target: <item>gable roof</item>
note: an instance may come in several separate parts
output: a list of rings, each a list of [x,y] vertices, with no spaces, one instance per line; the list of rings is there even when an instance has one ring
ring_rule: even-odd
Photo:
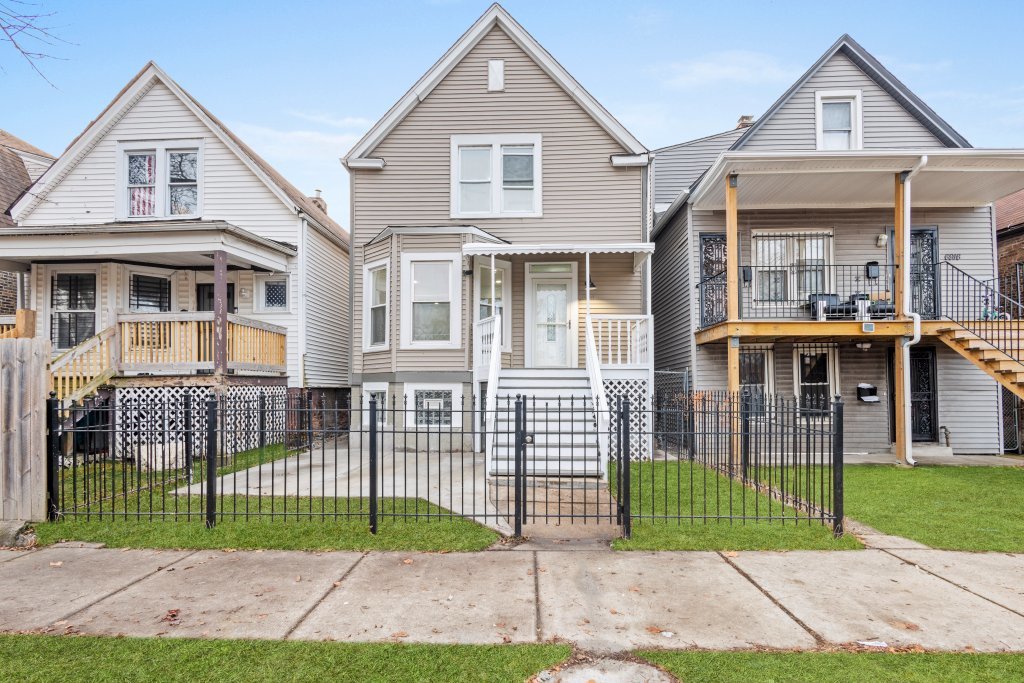
[[[342,241],[346,249],[351,245],[348,233],[229,129],[223,123],[171,78],[154,62],[150,60],[121,90],[107,106],[68,146],[58,159],[33,185],[36,189],[32,194],[26,194],[11,207],[11,213],[15,218],[32,208],[48,194],[123,114],[130,109],[154,81],[159,81],[175,95],[287,206],[298,213],[303,214]]]
[[[645,154],[648,150],[591,95],[501,6],[495,2],[459,39],[367,133],[341,160],[347,165],[352,160],[366,157],[421,101],[425,99],[450,72],[479,42],[493,27],[498,26],[591,116],[614,139],[631,154]]]
[[[843,34],[808,70],[732,145],[731,150],[739,150],[790,98],[836,54],[841,52],[882,88],[927,129],[948,147],[965,148],[971,147],[970,143],[867,51],[848,34]]]
[[[4,146],[0,146],[0,226],[13,226],[14,222],[8,214],[7,209],[32,183],[23,161],[17,153]]]
[[[55,159],[52,155],[0,128],[0,146],[27,153],[48,159]]]

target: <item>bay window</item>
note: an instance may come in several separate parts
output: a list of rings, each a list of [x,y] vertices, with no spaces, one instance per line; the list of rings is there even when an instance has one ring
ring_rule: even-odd
[[[537,217],[541,215],[541,136],[530,134],[510,134],[506,135],[473,135],[451,136],[451,217]]]
[[[387,259],[365,265],[364,271],[364,350],[368,351],[383,350],[388,348],[389,336],[389,267]]]
[[[402,311],[401,322],[402,346],[408,348],[460,348],[461,255],[449,253],[408,253],[403,255],[402,266]]]

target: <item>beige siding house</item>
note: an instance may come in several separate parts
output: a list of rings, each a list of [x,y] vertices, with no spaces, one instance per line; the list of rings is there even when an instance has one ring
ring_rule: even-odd
[[[156,65],[149,62],[10,209],[16,227],[0,228],[0,250],[5,266],[25,273],[30,286],[26,304],[37,311],[37,334],[51,339],[56,357],[53,364],[54,386],[61,398],[70,402],[112,385],[126,396],[178,395],[186,387],[200,387],[249,396],[260,390],[276,397],[316,390],[330,400],[347,400],[349,341],[348,299],[349,235],[327,215],[323,200],[300,193]]]
[[[975,149],[852,38],[843,35],[756,123],[744,118],[735,130],[655,151],[656,220],[653,290],[657,368],[692,372],[694,388],[798,396],[807,410],[838,395],[846,404],[845,449],[855,453],[894,452],[912,462],[914,447],[954,453],[995,453],[1001,450],[1001,391],[1022,394],[1018,336],[995,329],[1004,317],[1018,317],[1020,305],[1002,300],[990,282],[995,275],[995,230],[991,202],[1024,184],[1024,151]]]
[[[353,254],[353,387],[365,406],[370,396],[415,406],[480,407],[516,394],[574,397],[593,406],[603,405],[610,392],[628,386],[639,397],[651,392],[653,357],[649,301],[650,201],[647,150],[593,98],[500,6],[492,6],[343,159],[351,174]],[[579,471],[571,458],[557,466]],[[578,454],[596,463],[596,452]]]

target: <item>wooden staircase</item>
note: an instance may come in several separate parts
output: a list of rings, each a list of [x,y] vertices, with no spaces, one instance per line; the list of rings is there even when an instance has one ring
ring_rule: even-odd
[[[1024,364],[1017,358],[1024,358],[1024,330],[1001,321],[992,323],[980,322],[972,324],[973,330],[969,330],[958,324],[950,322],[948,327],[940,328],[938,336],[943,343],[973,363],[1018,397],[1024,399]]]

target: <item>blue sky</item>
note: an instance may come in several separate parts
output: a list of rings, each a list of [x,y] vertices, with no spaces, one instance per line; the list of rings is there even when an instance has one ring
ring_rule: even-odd
[[[59,153],[150,58],[159,64],[304,192],[321,187],[335,219],[348,226],[348,180],[338,159],[490,5],[484,0],[377,0],[370,2],[191,1],[29,0],[57,14],[48,21],[68,44],[52,49],[59,59],[41,65],[54,88],[38,77],[8,48],[0,49],[0,91],[7,95],[0,126],[52,153]],[[741,113],[759,115],[843,32],[849,33],[978,147],[1024,147],[1024,85],[1019,44],[1024,2],[796,2],[731,0],[727,2],[508,0],[503,5],[589,90],[645,144],[654,148],[729,129]]]

